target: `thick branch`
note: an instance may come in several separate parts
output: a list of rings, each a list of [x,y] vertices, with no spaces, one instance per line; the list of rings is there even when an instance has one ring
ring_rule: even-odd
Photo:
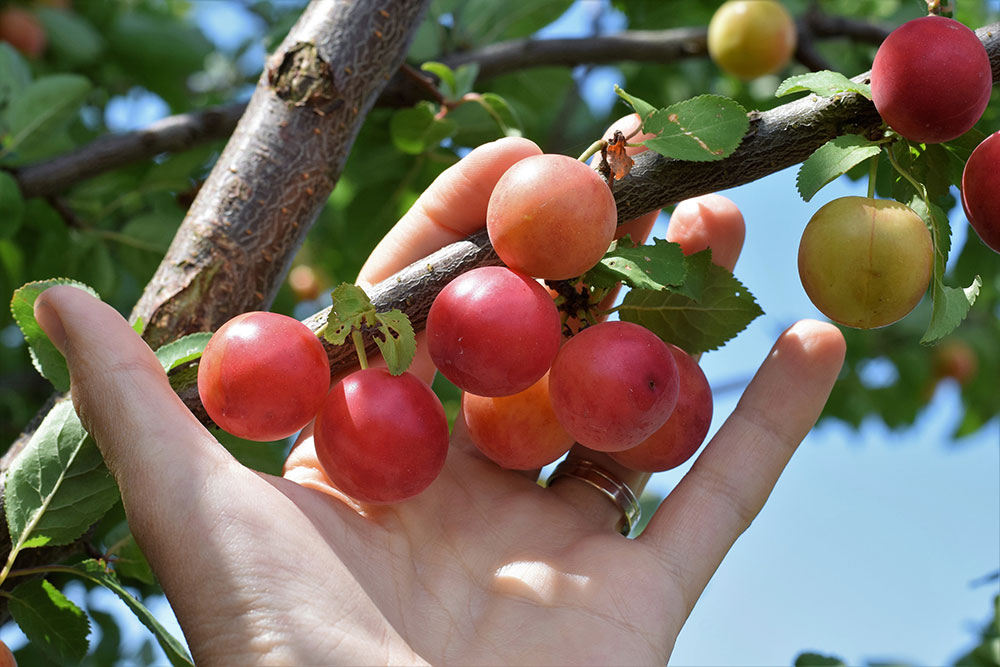
[[[396,0],[387,12],[384,0],[313,0],[267,64],[253,96],[230,141],[192,205],[171,246],[131,315],[145,323],[144,338],[154,347],[185,333],[215,329],[237,313],[268,308],[289,264],[336,183],[364,117],[391,76],[400,67],[413,34],[429,0]]]

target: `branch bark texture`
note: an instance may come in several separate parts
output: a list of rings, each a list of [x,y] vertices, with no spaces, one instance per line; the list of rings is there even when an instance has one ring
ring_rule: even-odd
[[[314,0],[269,61],[245,112],[219,160],[197,196],[168,251],[132,313],[132,319],[145,322],[144,337],[154,348],[184,333],[213,330],[237,313],[269,307],[287,267],[338,179],[362,121],[392,74],[399,68],[429,0]]]

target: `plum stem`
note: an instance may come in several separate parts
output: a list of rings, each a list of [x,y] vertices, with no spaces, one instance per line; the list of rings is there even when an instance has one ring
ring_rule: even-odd
[[[357,329],[353,329],[351,333],[352,340],[358,355],[359,363],[362,370],[368,369],[368,362],[364,344],[361,332]]]
[[[870,200],[875,198],[878,167],[879,156],[876,155],[870,159],[870,166],[868,187],[867,196]]]

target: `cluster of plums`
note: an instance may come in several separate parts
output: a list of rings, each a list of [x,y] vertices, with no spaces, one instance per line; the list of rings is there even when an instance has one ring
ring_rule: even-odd
[[[800,244],[798,260],[801,283],[814,305],[829,318],[844,325],[866,329],[892,324],[913,310],[927,289],[933,269],[933,247],[930,232],[921,217],[904,204],[863,197],[842,197],[821,207],[806,226]],[[903,137],[917,143],[937,143],[952,140],[969,131],[982,116],[992,91],[992,72],[985,48],[974,32],[956,20],[936,16],[925,16],[905,23],[890,34],[877,51],[871,73],[872,100],[888,127]],[[966,216],[982,240],[995,251],[1000,252],[1000,132],[985,139],[966,162],[962,179],[962,200]]]
[[[464,391],[462,409],[471,439],[484,455],[506,469],[532,470],[557,460],[576,442],[609,453],[627,467],[653,472],[678,466],[696,452],[710,427],[713,397],[704,374],[691,356],[635,323],[608,322],[592,325],[564,342],[561,318],[550,293],[537,279],[559,280],[580,276],[599,261],[614,238],[617,210],[609,188],[592,168],[564,155],[540,155],[517,162],[501,177],[488,203],[487,230],[503,266],[480,267],[459,275],[438,294],[429,311],[426,326],[428,352],[440,372]],[[440,474],[447,453],[449,433],[442,405],[428,385],[408,372],[395,376],[380,367],[355,371],[330,387],[330,366],[320,339],[302,323],[277,313],[253,312],[234,317],[215,333],[202,354],[198,376],[199,393],[206,411],[221,429],[250,440],[275,440],[293,435],[315,418],[313,433],[317,457],[331,481],[346,494],[364,503],[393,503],[419,494]]]

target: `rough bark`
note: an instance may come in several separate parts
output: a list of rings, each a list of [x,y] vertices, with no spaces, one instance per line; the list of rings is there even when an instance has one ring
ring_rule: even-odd
[[[338,179],[362,121],[386,83],[402,63],[414,31],[430,0],[317,0],[311,3],[266,65],[252,99],[214,169],[199,192],[168,251],[132,313],[131,319],[145,322],[144,338],[154,347],[186,333],[215,329],[237,313],[268,308],[287,268]]]

